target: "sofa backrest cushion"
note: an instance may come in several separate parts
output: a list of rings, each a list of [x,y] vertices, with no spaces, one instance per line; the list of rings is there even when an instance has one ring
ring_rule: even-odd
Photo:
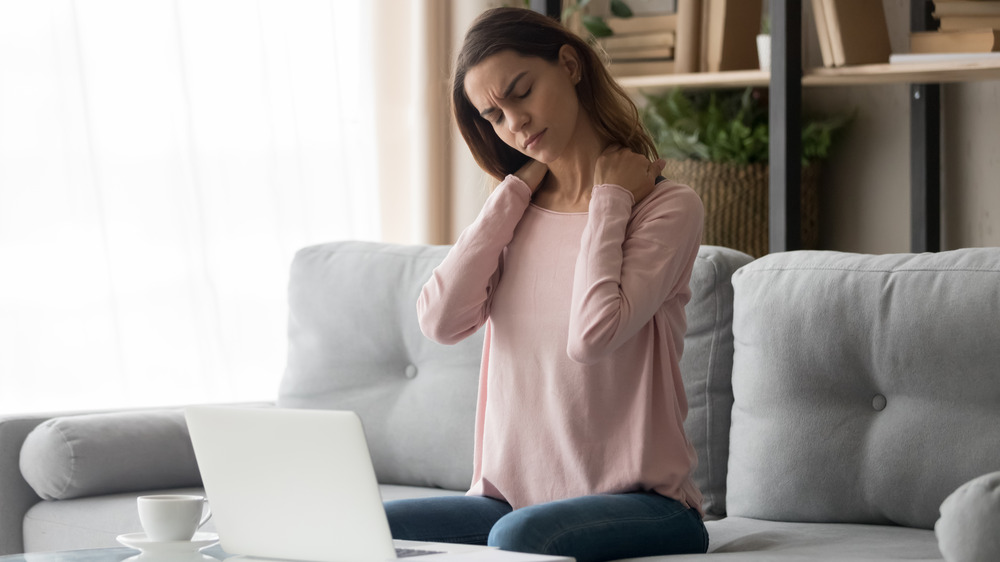
[[[455,346],[443,346],[426,339],[418,328],[415,305],[421,288],[449,250],[443,246],[407,246],[359,242],[338,242],[302,249],[293,261],[289,290],[289,338],[288,361],[277,404],[282,407],[351,409],[363,419],[378,478],[383,483],[430,486],[464,491],[471,483],[475,407],[483,340],[482,331]],[[732,301],[731,274],[752,258],[734,250],[707,246],[700,249],[691,278],[692,300],[687,304],[688,328],[681,366],[690,405],[685,428],[701,459],[693,478],[706,496],[705,510],[711,514],[724,515],[731,391],[732,343],[731,319]]]
[[[416,303],[422,287],[449,250],[443,246],[410,246],[364,242],[339,242],[304,248],[297,253],[292,264],[289,286],[289,317],[287,363],[277,402],[279,407],[356,410],[363,422],[377,476],[381,483],[436,487],[459,490],[470,486],[478,375],[483,343],[483,330],[454,346],[443,346],[424,337],[417,324]]]
[[[688,416],[685,422],[685,433],[697,451],[699,462],[692,477],[704,495],[703,509],[708,516],[721,517],[726,515],[726,490],[729,447],[730,418],[733,401],[731,378],[733,363],[733,344],[732,322],[733,290],[731,279],[735,271],[752,260],[751,256],[738,251],[720,247],[702,246],[697,256],[690,283],[692,296],[686,307],[687,327],[681,364],[681,369],[688,401]]]
[[[826,252],[795,252],[769,255],[740,270],[734,277],[734,392],[727,504],[729,515],[784,521],[893,524],[930,529],[934,525],[941,502],[961,484],[1000,465],[1000,248],[959,250],[935,254],[861,255]]]

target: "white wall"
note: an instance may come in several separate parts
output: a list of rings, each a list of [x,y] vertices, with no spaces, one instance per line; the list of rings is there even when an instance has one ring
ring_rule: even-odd
[[[857,118],[828,163],[821,187],[821,243],[824,249],[872,253],[909,252],[909,86],[904,84],[843,87],[815,87],[804,90],[803,104],[807,111],[832,112],[857,110]],[[1000,246],[1000,192],[997,179],[1000,175],[1000,158],[996,149],[1000,136],[1000,80],[949,85],[942,87],[942,249],[976,246]],[[894,52],[904,52],[908,49],[909,4],[908,0],[883,0]],[[804,59],[810,64],[819,65],[818,48],[809,2],[804,4]]]

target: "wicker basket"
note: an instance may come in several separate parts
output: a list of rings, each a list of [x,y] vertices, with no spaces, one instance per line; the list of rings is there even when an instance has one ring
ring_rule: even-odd
[[[766,164],[739,165],[691,160],[668,160],[662,175],[677,182],[688,185],[698,193],[705,207],[704,244],[724,246],[742,251],[757,258],[768,253],[768,198],[769,170]],[[814,249],[818,244],[818,184],[820,167],[817,162],[803,168],[801,186],[801,220],[803,248]]]

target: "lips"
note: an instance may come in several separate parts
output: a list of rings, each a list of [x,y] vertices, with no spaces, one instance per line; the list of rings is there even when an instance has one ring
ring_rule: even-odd
[[[526,150],[532,147],[532,145],[536,144],[537,142],[547,130],[546,128],[540,132],[528,138],[524,145],[524,149]]]

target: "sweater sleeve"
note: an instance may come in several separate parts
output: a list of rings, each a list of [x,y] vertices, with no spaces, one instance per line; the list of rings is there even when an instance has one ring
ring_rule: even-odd
[[[649,322],[662,304],[683,289],[688,280],[700,244],[704,211],[700,199],[694,191],[682,185],[668,183],[657,187],[633,212],[633,194],[618,185],[600,185],[593,188],[588,223],[582,236],[580,251],[575,269],[567,352],[573,360],[582,363],[593,363],[619,348]]]
[[[475,333],[486,321],[489,316],[492,294],[500,276],[503,251],[512,239],[515,229],[531,200],[531,190],[521,179],[509,174],[492,193],[476,220],[464,230],[441,264],[434,270],[430,279],[424,286],[417,302],[417,311],[420,328],[426,337],[443,344],[454,344]]]

